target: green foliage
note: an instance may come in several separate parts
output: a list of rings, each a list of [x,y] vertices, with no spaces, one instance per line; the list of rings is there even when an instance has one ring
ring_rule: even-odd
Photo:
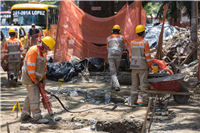
[[[55,1],[46,1],[42,2],[42,3],[50,5],[53,5],[57,2]]]
[[[159,4],[158,2],[153,5],[151,4],[153,3],[149,2],[144,6],[144,9],[146,13],[146,15],[157,14],[162,4]]]
[[[11,8],[14,4],[27,3],[29,2],[27,1],[4,1],[4,9],[5,11],[10,10],[11,12]]]
[[[190,19],[191,13],[191,1],[164,1],[157,14],[157,18],[158,16],[161,20],[162,19],[164,10],[163,11],[163,7],[165,4],[169,4],[166,16],[167,19],[172,19],[170,20],[174,19],[175,23],[180,16],[179,15],[180,9],[181,9],[185,8],[186,14]]]

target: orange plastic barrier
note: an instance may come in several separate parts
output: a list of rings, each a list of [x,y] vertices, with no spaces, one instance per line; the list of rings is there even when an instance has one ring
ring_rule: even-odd
[[[111,34],[112,27],[116,24],[120,25],[122,35],[124,35],[130,50],[130,41],[136,38],[138,34],[135,34],[135,27],[141,23],[144,27],[146,23],[146,18],[145,11],[142,6],[141,1],[135,1],[130,5],[126,4],[118,13],[118,14],[110,17],[104,18],[100,18],[92,16],[86,13],[82,10],[72,1],[61,1],[60,5],[59,20],[57,29],[56,44],[54,51],[54,62],[70,61],[71,54],[72,55],[76,56],[82,59],[89,57],[101,57],[107,60],[107,50],[106,45],[100,47],[93,44],[106,44],[106,40]]]

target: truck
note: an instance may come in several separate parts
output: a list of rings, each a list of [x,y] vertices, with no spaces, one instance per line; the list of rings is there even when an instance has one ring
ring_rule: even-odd
[[[0,25],[2,26],[6,25],[10,25],[11,23],[11,11],[0,11]]]

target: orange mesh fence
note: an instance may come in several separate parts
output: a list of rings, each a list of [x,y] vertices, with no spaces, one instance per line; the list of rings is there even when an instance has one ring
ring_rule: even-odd
[[[146,23],[146,17],[144,9],[142,7],[141,1],[135,1],[130,5],[126,4],[118,13],[118,14],[110,17],[104,18],[100,18],[92,16],[86,13],[77,6],[74,2],[70,1],[61,1],[60,5],[59,20],[57,29],[56,40],[56,45],[54,49],[54,62],[70,61],[71,54],[72,55],[76,56],[82,59],[89,57],[101,57],[107,60],[107,50],[106,45],[100,47],[93,44],[106,44],[106,40],[111,34],[112,27],[116,24],[120,25],[122,35],[124,35],[130,50],[130,41],[136,38],[138,34],[135,34],[135,27],[141,23],[144,27]]]

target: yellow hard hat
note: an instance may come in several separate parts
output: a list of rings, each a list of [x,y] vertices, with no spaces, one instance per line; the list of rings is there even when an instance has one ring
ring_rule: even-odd
[[[49,47],[51,50],[52,52],[54,49],[53,50],[55,43],[54,39],[49,36],[47,36],[43,38],[42,41],[45,45]]]
[[[120,26],[118,25],[114,25],[113,27],[113,31],[115,29],[120,30]]]
[[[140,33],[144,31],[145,31],[145,27],[142,25],[138,25],[135,30],[135,33]]]
[[[119,25],[114,25],[113,28],[113,30],[119,30],[119,33],[121,33],[121,30]],[[110,32],[113,33],[113,32],[114,31]]]
[[[15,30],[16,29],[11,28],[11,30],[10,28],[8,32],[9,34],[15,32],[13,33],[17,34]]]

